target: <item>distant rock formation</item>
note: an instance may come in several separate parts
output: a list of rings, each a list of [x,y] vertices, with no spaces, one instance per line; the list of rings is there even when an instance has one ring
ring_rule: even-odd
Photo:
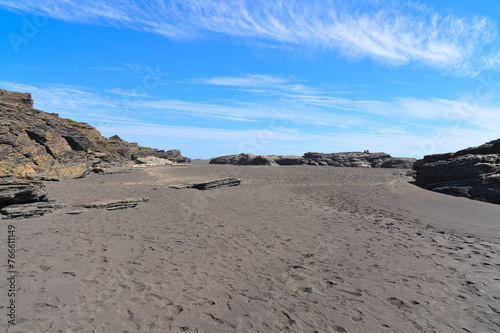
[[[140,158],[144,158],[150,156],[163,159],[166,159],[175,163],[190,163],[191,159],[181,155],[180,151],[175,149],[166,151],[157,149],[139,146],[137,143],[130,143],[123,140],[118,135],[114,135],[108,139],[108,144],[112,146],[116,152],[127,159],[127,160],[136,161]]]
[[[500,204],[500,138],[477,147],[472,147],[453,153],[428,155],[414,163],[414,170],[416,170],[416,182],[423,187],[435,191]]]
[[[375,153],[371,154],[358,152],[334,153],[327,154],[325,153],[316,153],[310,152],[305,154],[301,157],[292,155],[254,155],[245,153],[233,155],[228,155],[214,158],[210,160],[210,164],[250,165],[272,165],[276,166],[283,165],[319,165],[324,166],[347,167],[387,168],[396,168],[411,169],[416,159],[393,157],[391,155],[383,153]]]
[[[135,143],[128,143],[115,136],[108,140],[98,131],[88,124],[62,118],[57,115],[44,112],[33,108],[33,101],[29,93],[10,92],[0,88],[0,173],[14,175],[39,175],[45,177],[56,177],[62,179],[82,177],[94,168],[104,168],[120,166],[131,166],[136,159],[140,157],[152,156],[168,159],[175,162],[185,162],[191,160],[182,156],[178,150],[166,151],[142,147]]]
[[[373,154],[358,152],[344,152],[342,153],[333,153],[329,154],[319,153],[308,153],[304,154],[304,158],[309,159],[312,163],[316,163],[319,165],[325,165],[339,167],[357,167],[380,168],[394,168],[411,169],[416,159],[411,158],[393,157],[391,155],[384,153],[371,153]]]

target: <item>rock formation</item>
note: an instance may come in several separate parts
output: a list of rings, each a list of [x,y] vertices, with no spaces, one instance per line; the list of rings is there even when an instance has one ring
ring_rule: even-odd
[[[164,165],[172,165],[175,163],[170,160],[162,158],[160,158],[152,156],[148,156],[144,157],[140,157],[136,159],[136,162],[142,164],[149,165],[147,166]]]
[[[26,218],[40,216],[65,206],[48,200],[47,194],[44,190],[43,185],[41,181],[5,176],[0,176],[0,218]]]
[[[301,157],[290,155],[285,156],[279,155],[266,155],[266,156],[247,154],[244,153],[240,154],[223,156],[211,159],[210,164],[252,165],[316,165],[342,167],[357,167],[380,168],[396,168],[411,169],[415,160],[411,158],[403,158],[393,157],[389,154],[381,153],[368,154],[359,152],[337,153],[326,154],[324,153],[316,153],[308,152]]]
[[[166,151],[142,147],[135,143],[126,143],[117,136],[107,139],[98,131],[88,124],[62,118],[57,115],[44,112],[33,108],[33,101],[30,94],[26,93],[11,92],[0,89],[0,173],[15,175],[35,175],[63,179],[82,177],[95,168],[104,168],[122,166],[131,166],[136,159],[140,157],[152,156],[168,159],[175,162],[189,162],[188,158],[182,156],[178,150]]]
[[[126,161],[120,156],[112,153],[106,149],[105,140],[98,131],[89,125],[75,122],[33,108],[33,103],[30,94],[10,92],[1,89],[0,94],[0,172],[17,175],[26,175],[41,174],[45,176],[63,179],[80,177],[86,174],[93,165],[107,162],[121,164]]]
[[[500,138],[477,147],[472,147],[453,153],[428,155],[414,163],[414,170],[416,170],[416,181],[419,185],[428,189],[449,194],[468,197],[474,199],[500,204]]]
[[[224,179],[220,179],[200,181],[187,183],[183,184],[173,185],[169,186],[169,188],[180,189],[189,188],[193,188],[201,190],[207,190],[225,187],[239,186],[241,182],[241,179],[235,178],[226,178]]]
[[[111,200],[95,202],[78,205],[78,207],[89,208],[101,208],[109,210],[114,210],[130,208],[136,207],[140,203],[149,201],[149,198],[127,198],[125,199]]]

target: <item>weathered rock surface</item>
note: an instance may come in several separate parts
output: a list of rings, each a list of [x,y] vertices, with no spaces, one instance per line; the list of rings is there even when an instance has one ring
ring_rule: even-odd
[[[113,210],[131,208],[136,207],[140,203],[146,202],[150,199],[147,198],[124,198],[126,199],[113,200],[101,201],[90,203],[85,203],[77,206],[77,207],[92,208],[104,208],[108,210]]]
[[[107,159],[120,163],[126,161],[120,156],[113,157],[110,151],[98,145],[99,142],[94,141],[91,135],[99,135],[103,144],[105,141],[99,132],[89,125],[70,121],[59,117],[55,114],[51,114],[32,108],[33,104],[30,94],[8,92],[3,90],[0,94],[0,172],[9,174],[20,175],[36,174],[63,179],[80,177],[88,173],[90,167]],[[100,157],[96,154],[101,153]]]
[[[160,158],[152,156],[148,156],[144,157],[140,157],[136,159],[136,162],[140,164],[144,164],[149,166],[164,165],[172,165],[175,163],[170,160],[162,158]]]
[[[277,155],[269,155],[265,156],[248,154],[244,153],[240,154],[223,156],[211,159],[210,164],[250,165],[316,165],[342,167],[356,167],[379,168],[398,168],[411,169],[416,160],[411,158],[405,158],[393,157],[389,154],[381,153],[368,154],[359,152],[337,153],[326,154],[309,152],[300,157],[291,155],[287,156]]]
[[[3,218],[26,218],[40,216],[58,209],[65,206],[54,202],[49,202],[47,194],[44,190],[42,182],[35,180],[25,179],[13,177],[0,177],[0,213]]]
[[[62,118],[55,114],[51,114],[33,108],[33,101],[30,94],[24,93],[11,92],[0,89],[0,173],[16,175],[35,175],[63,179],[83,177],[94,168],[103,168],[129,166],[134,165],[133,161],[139,157],[153,156],[168,159],[175,162],[186,162],[191,160],[182,156],[178,150],[166,151],[142,147],[135,143],[127,143],[115,136],[108,140],[98,131],[88,124]]]
[[[47,201],[47,194],[43,189],[43,185],[40,181],[36,181],[11,177],[0,178],[0,207],[2,207],[14,204]]]
[[[13,219],[38,217],[55,211],[66,206],[54,201],[49,201],[47,202],[38,202],[22,204],[16,204],[1,208],[0,213],[6,218]]]
[[[416,170],[416,182],[421,186],[431,190],[449,194],[468,197],[474,199],[500,204],[500,139],[486,143],[477,147],[472,147],[453,153],[428,155],[414,164],[414,170]]]
[[[242,179],[234,178],[224,178],[226,179],[221,179],[201,181],[193,182],[182,184],[169,186],[169,188],[179,189],[190,188],[195,188],[201,190],[207,190],[219,188],[224,187],[228,187],[240,185]]]
[[[120,174],[126,173],[129,173],[133,170],[131,169],[121,168],[119,169],[112,169],[106,170],[100,173],[97,174],[101,175]]]

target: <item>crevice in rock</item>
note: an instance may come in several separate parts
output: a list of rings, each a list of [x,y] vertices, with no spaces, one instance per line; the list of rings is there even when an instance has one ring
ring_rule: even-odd
[[[72,150],[77,151],[85,151],[85,150],[73,137],[67,136],[62,136],[67,142],[69,146],[70,146]]]
[[[43,146],[48,154],[52,157],[52,158],[57,159],[56,157],[51,150],[45,143],[47,142],[46,138],[45,138],[34,132],[26,130],[27,131],[25,131],[30,139]]]

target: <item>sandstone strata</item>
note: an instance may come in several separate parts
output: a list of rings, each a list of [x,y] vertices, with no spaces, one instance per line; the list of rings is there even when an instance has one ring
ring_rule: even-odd
[[[0,89],[0,173],[15,175],[33,176],[57,179],[65,179],[82,177],[94,169],[114,167],[131,166],[137,158],[152,156],[180,163],[191,161],[176,150],[166,151],[142,147],[135,143],[128,143],[122,140],[117,136],[107,139],[98,131],[88,124],[62,118],[55,114],[47,113],[33,108],[33,101],[29,93],[10,92]]]
[[[210,164],[250,165],[316,165],[342,167],[356,167],[379,168],[396,168],[411,169],[416,159],[393,157],[391,155],[383,153],[376,153],[370,154],[358,152],[336,153],[329,154],[309,152],[302,156],[284,155],[268,155],[264,156],[260,155],[245,154],[227,155],[211,159]]]
[[[479,200],[500,204],[500,138],[477,147],[472,147],[453,153],[428,155],[414,164],[414,170],[416,170],[416,180],[418,184],[428,189],[444,193],[472,198]]]
[[[0,176],[0,218],[26,218],[40,216],[65,206],[48,200],[48,196],[41,181],[5,176]]]

